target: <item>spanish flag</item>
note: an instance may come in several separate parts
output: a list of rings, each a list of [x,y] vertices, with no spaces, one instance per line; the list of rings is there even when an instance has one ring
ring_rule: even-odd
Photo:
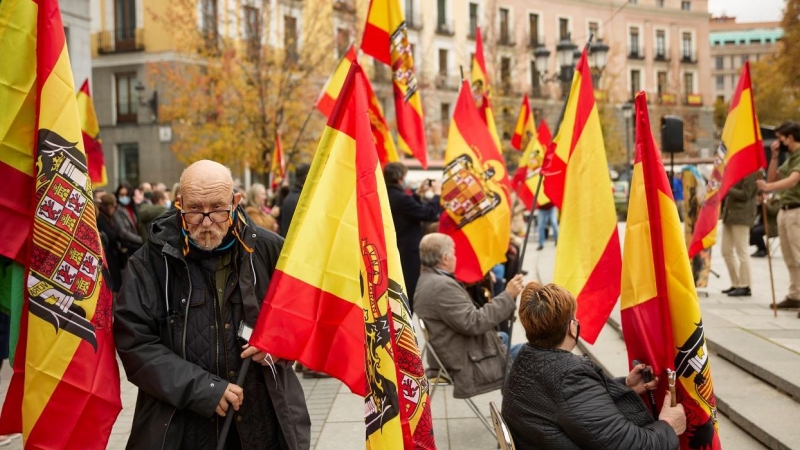
[[[403,10],[398,0],[371,0],[368,12],[361,48],[364,52],[379,61],[390,66],[393,74],[393,86],[398,134],[398,144],[401,150],[419,160],[423,169],[427,169],[427,153],[422,104],[415,72],[413,57],[408,39]]]
[[[296,211],[296,219],[289,231],[250,343],[276,357],[299,361],[311,369],[327,373],[341,380],[355,393],[365,397],[366,444],[368,449],[435,449],[428,388],[409,312],[389,202],[368,119],[367,80],[360,66],[353,62],[320,142]]]
[[[578,304],[577,317],[583,327],[581,335],[588,343],[594,343],[618,299],[620,290],[621,254],[614,201],[600,122],[592,85],[590,70],[585,49],[577,66],[562,122],[557,133],[551,167],[561,168],[559,173],[545,175],[545,184],[554,178],[563,180],[563,198],[560,204],[553,202],[562,209],[554,275],[554,282],[563,286],[575,295]]]
[[[476,99],[479,100],[478,110],[484,122],[486,123],[498,149],[502,152],[502,145],[498,133],[491,103],[492,97],[492,92],[488,76],[484,55],[481,31],[480,27],[476,28],[476,44],[471,73],[472,79],[472,88]]]
[[[528,210],[532,209],[537,189],[540,190],[537,205],[544,205],[550,202],[540,185],[541,170],[548,142],[543,143],[534,127],[534,118],[528,102],[528,96],[524,96],[512,141],[512,148],[524,148],[524,152],[519,162],[519,166],[512,180],[512,186],[515,191]],[[546,127],[546,123],[542,121],[541,127]]]
[[[645,95],[641,92],[636,98],[636,151],[624,245],[621,310],[622,324],[629,360],[637,359],[652,366],[656,375],[662,379],[656,399],[660,410],[667,384],[667,369],[676,372],[676,397],[686,410],[687,430],[680,438],[682,449],[721,449],[716,420],[716,403],[700,308],[688,256],[684,244],[683,233],[667,176],[651,131]]]
[[[367,78],[366,83],[367,94],[369,98],[369,106],[370,122],[380,161],[382,166],[389,162],[399,161],[399,157],[387,123],[384,114],[383,109]],[[334,72],[325,84],[316,102],[316,106],[326,117],[330,116],[352,62],[357,61],[356,49],[352,45],[337,66]]]
[[[749,62],[745,62],[737,87],[731,102],[728,115],[723,129],[721,142],[717,150],[714,168],[702,208],[699,214],[689,248],[689,256],[693,257],[702,250],[713,246],[716,241],[718,219],[721,202],[730,188],[741,180],[754,172],[766,167],[766,161],[760,128],[755,108],[750,73]]]
[[[73,81],[60,11],[56,0],[19,0],[0,2],[0,51],[5,61],[0,67],[0,108],[4,109],[0,122],[13,124],[2,134],[2,159],[19,163],[26,159],[33,164],[24,173],[35,176],[35,186],[28,182],[29,192],[11,191],[24,197],[19,203],[31,202],[22,211],[29,211],[28,226],[12,232],[9,236],[31,232],[27,243],[25,297],[13,374],[0,419],[0,434],[22,432],[26,448],[49,449],[75,448],[86,449],[104,449],[121,406],[119,377],[112,332],[112,298],[103,276],[103,252],[96,226],[95,211]]]
[[[464,80],[459,94],[450,126],[445,157],[441,202],[444,212],[440,217],[439,231],[453,237],[457,259],[455,275],[459,280],[469,283],[479,281],[494,266],[505,261],[510,238],[510,184],[505,163],[485,123],[480,116],[471,95],[468,83]]]
[[[105,166],[102,142],[99,137],[100,130],[97,117],[91,96],[89,86],[89,81],[87,77],[77,94],[77,102],[83,140],[88,163],[89,174],[93,188],[98,188],[108,185],[106,166]]]
[[[285,177],[285,164],[281,141],[280,133],[277,133],[275,145],[270,164],[270,170],[269,174],[270,182],[270,186],[273,192],[276,192]]]

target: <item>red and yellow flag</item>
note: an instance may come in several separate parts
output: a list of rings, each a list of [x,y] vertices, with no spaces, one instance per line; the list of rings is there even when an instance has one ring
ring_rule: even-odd
[[[88,170],[93,189],[108,185],[106,166],[104,160],[102,142],[99,137],[100,130],[97,117],[91,96],[89,86],[89,81],[87,77],[77,94],[77,102],[82,134],[88,165]]]
[[[453,237],[457,259],[455,275],[459,280],[469,283],[479,281],[495,265],[505,261],[510,237],[510,184],[505,163],[485,123],[482,119],[471,96],[469,85],[465,79],[462,84],[450,126],[445,157],[441,202],[444,212],[440,217],[439,231]]]
[[[412,52],[407,36],[407,30],[403,10],[398,0],[371,0],[361,47],[364,52],[392,68],[394,97],[398,135],[398,145],[403,152],[413,156],[420,162],[423,169],[427,169],[427,154],[423,112],[418,82],[416,77]]]
[[[512,180],[512,187],[528,210],[532,210],[534,198],[538,188],[540,191],[537,205],[544,205],[550,202],[543,190],[539,188],[540,184],[541,170],[548,142],[542,142],[534,126],[534,117],[529,105],[527,95],[523,100],[512,140],[512,148],[524,148],[524,152],[519,162],[519,166]],[[540,127],[546,127],[546,123],[542,122]]]
[[[389,162],[399,161],[399,157],[387,123],[384,114],[383,109],[367,78],[366,86],[369,103],[370,122],[379,158],[382,166]],[[326,117],[330,116],[352,62],[357,61],[356,49],[352,45],[346,53],[323,88],[316,102],[316,106]]]
[[[560,204],[550,197],[561,210],[560,227],[553,283],[562,285],[575,295],[578,304],[577,317],[581,324],[582,336],[588,343],[594,343],[618,299],[620,290],[621,254],[617,225],[617,219],[600,122],[592,85],[591,75],[585,49],[576,68],[570,93],[556,139],[551,167],[560,168],[560,173],[545,175],[545,183],[556,177],[563,179],[563,197]]]
[[[492,92],[485,61],[481,31],[480,27],[476,27],[476,44],[471,73],[473,93],[478,110],[483,120],[488,127],[490,133],[495,142],[497,148],[502,152],[502,145],[498,133],[491,103],[492,97]]]
[[[29,250],[26,246],[29,237],[34,204],[31,197],[34,190],[34,145],[36,133],[36,30],[37,23],[36,2],[30,0],[23,2],[0,2],[0,51],[2,62],[0,66],[0,178],[3,182],[3,193],[0,198],[0,255],[10,258],[23,265],[27,264]]]
[[[766,161],[760,128],[756,112],[750,75],[749,62],[745,62],[736,90],[732,99],[715,160],[715,165],[705,198],[698,217],[689,247],[689,257],[693,257],[702,250],[713,246],[716,241],[718,219],[721,202],[730,188],[741,180],[754,172],[766,167]]]
[[[280,133],[277,133],[275,146],[271,160],[269,176],[270,180],[270,186],[273,192],[277,191],[285,177],[285,164],[281,141]]]
[[[663,401],[667,384],[667,369],[676,372],[676,397],[686,410],[687,430],[680,437],[682,449],[721,449],[716,420],[716,403],[700,308],[680,221],[664,166],[651,131],[644,92],[636,96],[636,151],[625,237],[621,301],[622,326],[630,361],[637,359],[652,366],[656,375],[662,380],[656,397],[658,410]]]
[[[22,194],[33,203],[28,221],[33,224],[28,246],[26,294],[12,379],[0,419],[0,434],[22,432],[26,448],[66,448],[99,449],[105,448],[117,415],[121,408],[119,376],[112,331],[112,299],[103,277],[102,247],[96,225],[95,212],[72,75],[59,8],[56,0],[19,0],[0,2],[0,54],[24,64],[13,66],[19,80],[27,80],[31,85],[20,85],[26,97],[21,103],[0,103],[2,108],[11,107],[0,121],[9,120],[17,127],[13,132],[28,131],[33,135],[25,141],[17,134],[3,138],[3,154],[7,153],[9,143],[28,143],[29,148],[16,147],[14,151],[21,154],[26,151],[36,160],[35,187]],[[9,88],[7,64],[2,64],[0,91]],[[25,228],[14,233],[25,233]],[[30,114],[31,105],[36,113]]]
[[[365,397],[366,445],[372,449],[435,449],[427,382],[411,322],[388,197],[367,114],[369,108],[365,76],[358,63],[353,63],[319,144],[290,229],[250,343],[280,358],[299,361],[311,369],[327,373],[341,380],[355,393]]]

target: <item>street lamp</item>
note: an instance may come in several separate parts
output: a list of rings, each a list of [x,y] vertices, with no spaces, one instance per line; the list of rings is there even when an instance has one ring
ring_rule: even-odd
[[[626,130],[626,169],[628,170],[629,178],[629,182],[632,178],[632,170],[630,136],[630,122],[633,115],[633,105],[630,103],[626,103],[621,106],[622,113],[625,120]]]
[[[152,96],[149,100],[145,98],[144,92],[146,88],[142,83],[141,80],[137,80],[137,84],[133,87],[137,92],[137,96],[139,100],[140,105],[143,107],[148,106],[152,113],[152,120],[156,121],[158,117],[158,97],[157,90],[154,89]]]

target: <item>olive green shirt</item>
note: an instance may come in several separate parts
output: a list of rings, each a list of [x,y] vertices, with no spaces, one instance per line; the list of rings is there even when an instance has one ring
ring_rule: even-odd
[[[789,157],[778,169],[779,178],[782,179],[787,178],[793,172],[800,172],[800,150],[790,153]],[[795,185],[795,186],[781,192],[780,202],[781,206],[792,205],[800,205],[800,183]]]

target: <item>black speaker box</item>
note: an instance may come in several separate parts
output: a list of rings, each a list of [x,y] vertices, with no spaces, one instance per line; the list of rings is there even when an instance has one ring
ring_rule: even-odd
[[[662,139],[661,152],[676,153],[684,152],[684,147],[683,120],[679,117],[670,115],[661,117],[661,135]]]

